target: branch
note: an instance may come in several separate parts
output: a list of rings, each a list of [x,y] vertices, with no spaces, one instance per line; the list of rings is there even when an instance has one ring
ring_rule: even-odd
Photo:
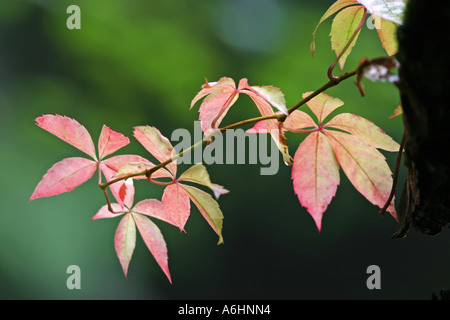
[[[99,183],[99,187],[104,191],[108,204],[108,207],[112,213],[109,198],[105,189],[112,184],[129,178],[145,175],[149,181],[155,183],[155,180],[150,178],[154,172],[166,166],[172,162],[183,156],[183,155],[208,142],[213,138],[214,134],[212,134],[183,151],[161,163],[149,169],[143,171],[122,176],[104,183]],[[296,104],[287,110],[289,115],[290,114],[297,109],[321,93],[332,87],[336,86],[342,81],[351,77],[357,74],[358,69],[354,70],[343,74],[330,80],[324,85],[304,98]],[[286,114],[273,114],[273,115],[257,117],[237,122],[219,129],[218,129],[221,133],[229,129],[240,127],[244,125],[258,122],[263,120],[276,119],[281,122],[284,122],[286,118]]]

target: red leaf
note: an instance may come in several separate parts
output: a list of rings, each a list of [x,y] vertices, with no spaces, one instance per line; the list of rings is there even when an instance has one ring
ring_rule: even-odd
[[[59,138],[75,147],[84,152],[90,156],[97,161],[95,147],[91,137],[89,133],[84,126],[80,124],[75,120],[65,116],[55,115],[43,115],[43,116],[36,118],[37,125],[43,129],[53,134]]]
[[[97,166],[95,161],[79,157],[73,157],[71,158],[67,158],[53,165],[42,178],[35,189],[29,201],[33,200],[37,198],[52,196],[71,191],[91,178],[96,170]]]
[[[296,151],[294,158],[294,163],[292,169],[292,175],[294,190],[298,197],[301,204],[306,208],[313,218],[319,231],[321,231],[322,220],[322,216],[335,194],[340,181],[339,174],[339,165],[335,157],[330,144],[323,133],[316,131],[307,136]]]
[[[119,155],[101,161],[106,166],[117,173],[115,177],[120,177],[119,172],[122,174],[127,174],[141,172],[145,170],[150,169],[155,166],[152,162],[140,156],[136,155]],[[172,176],[165,168],[161,168],[152,174],[152,178],[157,178],[166,177],[171,178]],[[147,178],[143,175],[133,177],[133,179],[142,179]]]
[[[151,220],[144,216],[136,213],[132,213],[133,218],[140,233],[146,245],[171,283],[171,278],[168,266],[168,257],[166,243],[159,229]]]
[[[99,138],[98,144],[99,154],[99,159],[103,159],[104,157],[113,153],[123,147],[129,144],[130,142],[129,138],[128,138],[122,134],[112,130],[104,124]]]

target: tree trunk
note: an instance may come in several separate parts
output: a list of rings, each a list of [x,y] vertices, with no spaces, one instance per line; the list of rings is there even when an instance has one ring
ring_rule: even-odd
[[[400,90],[406,138],[405,147],[405,164],[408,170],[407,177],[400,203],[399,212],[401,223],[393,237],[405,237],[411,225],[425,234],[436,235],[450,222],[450,155],[448,154],[450,137],[450,59],[449,51],[450,19],[450,1],[438,1],[434,2],[419,0],[408,0],[403,25],[398,29],[399,51],[397,58],[400,63],[399,73],[400,81]]]

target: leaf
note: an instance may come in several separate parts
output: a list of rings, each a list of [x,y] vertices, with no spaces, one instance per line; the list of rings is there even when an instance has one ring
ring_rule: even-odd
[[[397,117],[397,116],[402,114],[403,113],[402,106],[401,104],[397,106],[397,107],[389,118],[390,119]]]
[[[65,116],[47,114],[37,118],[35,120],[38,126],[77,148],[90,156],[97,161],[94,143],[90,135],[86,128],[73,119]]]
[[[97,166],[95,162],[86,158],[76,157],[68,158],[54,164],[41,179],[31,196],[29,201],[39,198],[52,196],[71,191],[91,178],[96,170]]]
[[[318,118],[319,124],[322,124],[323,120],[332,112],[337,108],[343,105],[344,103],[343,101],[337,98],[328,95],[323,93],[321,93],[310,100],[306,104],[316,116]],[[303,98],[308,97],[313,92],[307,92],[303,94]]]
[[[123,147],[129,144],[130,142],[129,138],[128,138],[122,134],[112,130],[104,124],[101,132],[98,143],[99,155],[99,159],[102,159],[108,155],[113,153]]]
[[[364,8],[361,6],[352,6],[344,9],[337,14],[333,20],[330,34],[331,38],[332,48],[336,53],[336,56],[339,56],[355,32],[362,20],[364,13]],[[342,71],[346,60],[356,42],[360,32],[360,29],[357,34],[354,38],[349,46],[339,60],[339,64]]]
[[[144,171],[152,169],[155,165],[150,163],[144,162],[130,162],[132,163],[127,163],[118,170],[115,177],[118,178],[132,174],[136,174]],[[171,174],[165,169],[161,168],[151,174],[152,178],[173,178]],[[145,178],[144,174],[139,176],[134,176],[133,179],[140,179]]]
[[[125,181],[123,180],[117,182],[110,185],[109,184],[109,189],[110,189],[117,202],[123,207],[124,203],[126,192],[123,192],[123,188],[127,188],[125,186]],[[115,179],[116,171],[112,170],[109,166],[101,165],[100,166],[101,172],[102,172],[107,182],[108,182]]]
[[[115,178],[130,174],[141,172],[150,169],[155,166],[152,162],[140,156],[134,155],[119,155],[103,160],[102,159],[102,163],[115,172]],[[161,168],[156,171],[152,174],[152,178],[172,178],[172,176],[165,168]],[[145,179],[146,177],[144,175],[131,177],[134,179]]]
[[[202,98],[214,92],[220,91],[223,90],[230,91],[228,90],[233,90],[236,88],[234,80],[230,78],[226,77],[222,77],[218,82],[207,82],[202,86],[202,90],[195,96],[191,103],[190,110],[194,106],[196,102],[200,100]]]
[[[221,211],[217,202],[207,193],[195,187],[182,184],[182,186],[186,191],[191,199],[197,207],[203,216],[209,224],[219,237],[218,245],[219,244],[223,243],[222,230],[223,219],[223,215]]]
[[[372,122],[357,115],[346,113],[341,113],[332,118],[324,127],[331,126],[335,128],[347,131],[357,136],[366,143],[373,147],[395,152],[399,150],[400,145],[396,142],[381,129]]]
[[[319,231],[321,231],[322,220],[322,216],[335,194],[339,183],[339,165],[335,157],[330,144],[324,134],[317,131],[307,136],[300,144],[294,156],[294,163],[292,169],[293,186],[301,204],[306,208],[313,218]]]
[[[205,166],[201,164],[195,164],[185,171],[178,179],[178,181],[187,181],[197,183],[205,186],[211,189],[214,193],[216,199],[219,199],[220,195],[228,193],[230,191],[217,184],[211,183],[209,175]]]
[[[159,229],[151,220],[144,216],[140,214],[136,213],[132,213],[133,218],[140,233],[147,247],[152,254],[163,271],[171,283],[171,278],[168,266],[168,259],[167,248],[166,243]]]
[[[167,222],[176,226],[176,225],[171,218],[167,212],[164,204],[160,201],[156,199],[147,199],[139,202],[132,208],[132,212],[134,212],[142,214],[159,219],[163,221]]]
[[[136,240],[136,225],[132,216],[131,213],[128,213],[123,216],[116,230],[115,237],[114,236],[115,249],[125,275],[127,278],[128,268],[135,248]]]
[[[170,159],[176,155],[176,152],[169,140],[161,134],[159,130],[154,127],[146,126],[139,126],[134,128],[134,136],[144,147],[148,151],[157,159],[162,163]],[[172,174],[174,177],[176,175],[177,167],[176,163],[177,162],[173,161],[166,166],[166,167]]]
[[[405,4],[404,0],[356,0],[360,3],[368,10],[371,14],[379,16],[384,19],[394,22],[398,24],[402,24],[404,9],[405,11]]]
[[[298,110],[294,110],[286,119],[283,124],[283,126],[287,131],[300,130],[305,128],[314,127],[312,128],[317,127],[316,123],[314,121],[308,114],[302,111]]]
[[[114,218],[122,215],[120,214],[115,214],[109,211],[108,206],[109,205],[105,205],[100,208],[100,210],[91,218],[92,222],[94,220],[108,218]],[[123,208],[122,207],[122,206],[117,203],[111,203],[111,206],[114,212],[121,212]]]
[[[335,2],[327,9],[327,10],[321,18],[315,29],[313,33],[313,39],[312,41],[310,51],[311,49],[311,53],[314,57],[315,49],[315,39],[316,33],[320,24],[325,20],[335,13],[344,8],[351,5],[357,4],[359,3],[355,0],[339,0]]]
[[[240,79],[239,88],[241,92],[250,95],[247,91],[242,91],[243,89],[247,89],[254,94],[262,98],[262,100],[268,103],[287,116],[288,112],[286,106],[286,101],[283,94],[279,88],[272,86],[249,86],[247,78]],[[273,110],[270,109],[269,114],[273,114]]]
[[[275,119],[270,119],[265,121],[265,125],[267,130],[271,135],[281,153],[283,157],[283,161],[288,165],[292,165],[292,159],[290,155],[286,139],[284,133],[282,129],[282,123]],[[261,96],[251,91],[246,90],[242,92],[249,95],[259,110],[262,116],[266,116],[273,115],[274,111],[267,101]]]
[[[183,231],[186,223],[190,215],[190,200],[189,196],[180,184],[176,183],[167,186],[164,190],[163,195],[161,200],[164,205],[167,212],[168,218],[169,221]]]
[[[338,161],[346,175],[356,189],[367,199],[373,204],[382,208],[389,197],[392,185],[392,178],[390,169],[385,160],[384,156],[375,148],[367,144],[357,137],[346,133],[336,131],[324,130],[332,147]],[[387,210],[398,221],[393,200]]]
[[[372,15],[376,22],[379,18],[379,28],[377,28],[377,32],[381,41],[383,47],[388,55],[391,56],[395,55],[398,51],[398,43],[396,34],[397,28],[397,24],[389,20],[381,19],[377,15]]]

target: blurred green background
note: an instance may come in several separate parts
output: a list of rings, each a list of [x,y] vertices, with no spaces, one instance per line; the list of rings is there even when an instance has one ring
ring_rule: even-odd
[[[318,233],[313,221],[294,194],[290,177],[291,169],[281,163],[277,176],[260,176],[260,165],[210,165],[208,169],[213,181],[232,191],[219,200],[224,216],[224,245],[216,246],[217,237],[194,208],[184,233],[160,221],[155,221],[164,234],[169,249],[169,263],[173,284],[169,283],[140,238],[126,280],[114,250],[113,237],[119,220],[89,220],[104,203],[104,198],[94,179],[69,193],[27,202],[40,178],[53,163],[70,156],[84,156],[81,152],[36,126],[33,119],[46,113],[68,115],[85,125],[96,142],[103,124],[130,137],[132,143],[119,152],[150,156],[132,136],[133,125],[156,125],[168,138],[177,127],[193,131],[198,107],[189,110],[190,102],[206,78],[213,82],[226,75],[237,80],[245,76],[251,85],[274,85],[284,92],[288,106],[295,105],[303,92],[315,90],[327,81],[326,70],[335,57],[329,42],[330,20],[324,23],[318,30],[316,55],[313,59],[309,51],[312,31],[323,13],[333,1],[245,0],[108,1],[16,0],[0,3],[0,106],[1,176],[0,249],[0,298],[5,299],[430,299],[432,293],[450,285],[449,231],[432,238],[413,231],[406,239],[391,240],[397,222],[388,215],[380,218],[376,208],[359,195],[341,171],[341,184],[323,219],[322,234]],[[398,142],[402,134],[402,118],[387,119],[399,102],[398,91],[390,84],[364,82],[367,96],[362,98],[351,79],[326,92],[345,101],[341,111],[359,114],[375,122]],[[375,31],[364,27],[357,43],[346,63],[346,70],[353,69],[363,56],[376,57],[385,54]],[[224,124],[256,116],[258,111],[243,97],[230,111]],[[68,30],[66,7],[75,3],[81,7],[81,30]],[[137,184],[136,200],[161,196],[162,188],[142,181]],[[73,264],[81,267],[81,290],[68,290],[66,268]],[[368,290],[366,268],[374,264],[381,268],[381,290]],[[287,135],[292,156],[303,136]],[[397,155],[385,153],[392,169]],[[405,173],[402,167],[397,198],[403,185]]]

